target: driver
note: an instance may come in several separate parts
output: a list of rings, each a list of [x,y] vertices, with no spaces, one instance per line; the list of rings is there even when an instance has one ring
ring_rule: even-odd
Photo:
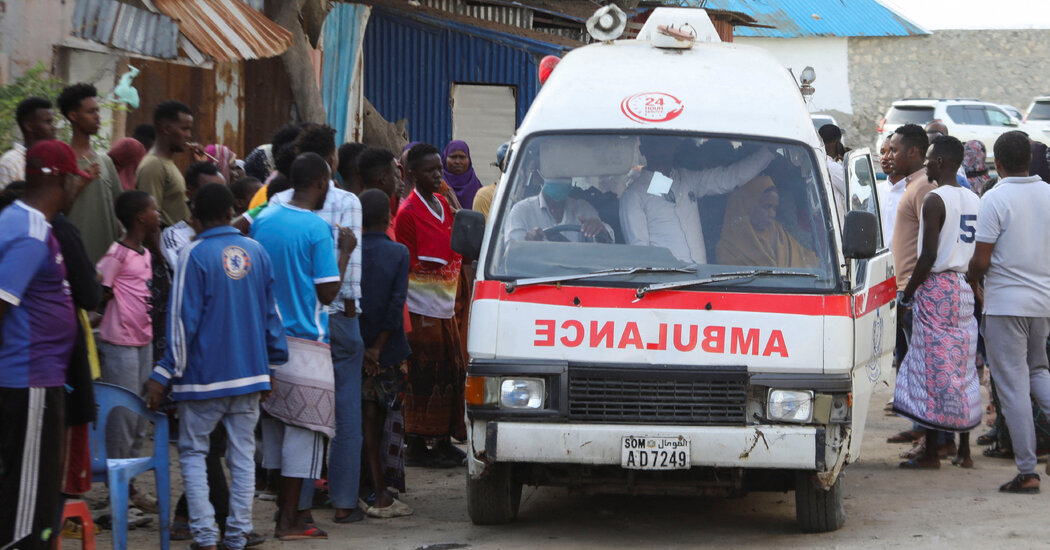
[[[667,248],[679,260],[701,264],[708,263],[697,200],[704,196],[727,193],[758,176],[774,158],[775,154],[768,148],[764,147],[732,165],[701,170],[692,170],[675,166],[676,155],[682,142],[680,138],[668,136],[649,136],[641,138],[639,148],[646,161],[646,165],[639,176],[621,197],[620,212],[621,225],[626,243],[639,246],[655,246]],[[653,183],[664,177],[672,179],[669,188],[663,189]],[[663,175],[654,179],[656,173]],[[708,142],[717,146],[718,142]]]
[[[569,194],[573,186],[571,180],[563,179],[546,179],[539,194],[516,203],[510,212],[505,241],[528,240],[566,240],[574,242],[590,241],[612,243],[612,229],[600,220],[597,211],[586,201],[570,198]],[[547,235],[543,230],[560,225],[573,226],[573,228]]]

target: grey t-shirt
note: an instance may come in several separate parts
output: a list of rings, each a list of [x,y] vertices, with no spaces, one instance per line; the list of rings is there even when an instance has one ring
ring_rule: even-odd
[[[1050,317],[1050,214],[1050,186],[1037,176],[1004,178],[982,198],[976,225],[976,242],[995,243],[985,284],[985,314],[992,315],[1030,317]],[[968,231],[965,223],[961,223],[961,234],[964,239]],[[949,227],[950,220],[946,220],[945,227]]]

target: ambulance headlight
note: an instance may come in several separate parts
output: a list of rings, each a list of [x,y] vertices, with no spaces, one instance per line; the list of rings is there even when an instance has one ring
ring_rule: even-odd
[[[501,381],[499,402],[502,409],[543,409],[545,398],[545,383],[543,379],[529,378],[506,378]]]
[[[814,395],[812,391],[806,391],[771,389],[768,394],[766,416],[771,420],[798,423],[805,423],[811,421],[813,414],[813,403]]]

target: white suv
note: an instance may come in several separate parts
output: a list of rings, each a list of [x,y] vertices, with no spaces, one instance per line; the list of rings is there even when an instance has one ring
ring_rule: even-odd
[[[1010,115],[999,105],[975,99],[904,99],[893,103],[878,126],[877,150],[881,150],[883,142],[901,125],[912,123],[923,126],[932,121],[938,120],[945,124],[950,134],[964,143],[974,139],[982,141],[986,147],[988,162],[993,158],[993,146],[996,139],[1005,132],[1019,128],[1021,122]],[[1050,136],[1043,135],[1041,140],[1038,136],[1031,136],[1040,141]]]
[[[1044,142],[1050,141],[1050,96],[1041,96],[1034,99],[1031,105],[1027,109],[1022,127],[1033,139]]]

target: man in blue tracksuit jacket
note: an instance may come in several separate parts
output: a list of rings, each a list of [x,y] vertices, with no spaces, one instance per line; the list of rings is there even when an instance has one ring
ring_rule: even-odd
[[[289,359],[285,333],[272,290],[274,274],[270,259],[261,245],[230,226],[234,196],[224,184],[209,184],[198,190],[193,201],[193,216],[201,227],[196,239],[181,251],[170,295],[167,348],[147,383],[147,404],[155,410],[170,383],[180,420],[178,447],[190,518],[190,526],[197,548],[217,548],[219,536],[209,495],[205,464],[212,432],[221,421],[226,430],[228,439],[227,463],[231,472],[230,503],[223,544],[228,548],[242,549],[251,530],[255,479],[254,432],[259,417],[260,401],[270,392],[271,365],[284,363]]]

